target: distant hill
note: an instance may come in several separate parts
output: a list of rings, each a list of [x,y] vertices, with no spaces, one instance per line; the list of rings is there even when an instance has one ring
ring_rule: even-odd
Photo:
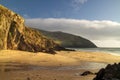
[[[57,32],[53,32],[41,30],[39,30],[41,33],[51,39],[52,39],[57,43],[64,47],[75,48],[96,48],[97,46],[89,40],[86,39],[79,36],[78,36],[71,34],[58,31]]]
[[[18,50],[26,51],[35,52],[43,52],[54,53],[54,50],[62,50],[66,49],[62,47],[55,43],[53,40],[49,39],[41,34],[38,30],[33,29],[26,26],[25,26],[24,22],[24,18],[23,18],[19,15],[5,7],[1,5],[0,6],[0,49]]]

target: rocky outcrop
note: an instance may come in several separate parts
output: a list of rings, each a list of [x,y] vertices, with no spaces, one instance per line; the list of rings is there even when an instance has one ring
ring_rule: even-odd
[[[53,53],[55,49],[56,50],[63,50],[64,48],[59,46],[58,44],[54,43],[54,41],[50,39],[48,39],[44,36],[37,30],[30,28],[26,27],[24,24],[24,19],[20,16],[12,11],[1,5],[0,6],[0,49],[4,49],[19,50],[25,51],[36,52],[48,52]]]
[[[120,63],[118,64],[114,63],[116,64],[110,65],[111,64],[107,65],[107,66],[104,70],[104,68],[100,70],[97,74],[97,76],[93,79],[96,80],[120,80]]]
[[[52,38],[55,42],[64,47],[65,47],[69,48],[67,47],[72,48],[96,48],[97,46],[89,40],[86,39],[79,36],[78,36],[71,34],[58,31],[59,32],[53,32],[41,30],[39,30],[42,34],[50,38],[51,40]]]
[[[79,75],[83,76],[92,75],[96,74],[90,71],[86,71],[81,74]]]

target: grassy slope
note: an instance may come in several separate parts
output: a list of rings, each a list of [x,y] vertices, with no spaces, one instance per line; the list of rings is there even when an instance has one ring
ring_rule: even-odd
[[[79,36],[74,35],[66,33],[61,32],[57,31],[59,32],[52,32],[41,30],[40,31],[41,33],[46,36],[52,39],[57,43],[64,47],[70,47],[83,48],[92,48],[96,47],[96,45],[90,41],[86,39]]]

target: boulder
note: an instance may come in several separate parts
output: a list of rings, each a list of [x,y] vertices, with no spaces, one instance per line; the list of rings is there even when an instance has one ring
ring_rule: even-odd
[[[89,71],[86,71],[82,73],[81,76],[93,75],[95,73],[93,73]]]
[[[120,80],[120,63],[118,64],[116,64],[116,63],[112,65],[110,64],[109,63],[105,69],[101,69],[97,74],[97,76],[93,79],[96,80]]]

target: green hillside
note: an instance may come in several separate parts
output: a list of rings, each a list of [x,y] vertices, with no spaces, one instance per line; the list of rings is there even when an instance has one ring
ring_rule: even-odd
[[[98,47],[96,45],[89,40],[86,39],[79,36],[78,36],[71,34],[58,31],[57,32],[53,32],[41,30],[39,30],[41,33],[51,39],[52,39],[57,43],[64,47],[75,48],[93,48]]]

